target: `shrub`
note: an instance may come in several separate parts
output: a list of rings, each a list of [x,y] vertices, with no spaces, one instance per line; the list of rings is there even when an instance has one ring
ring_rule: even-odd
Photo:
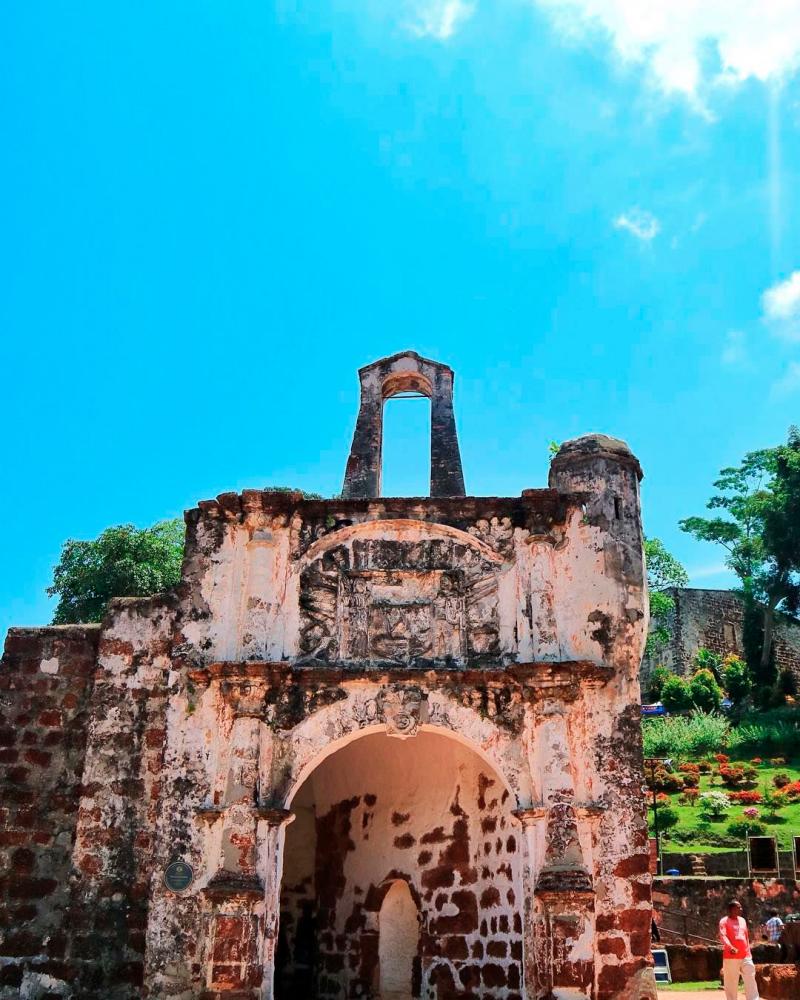
[[[699,802],[699,810],[702,817],[709,820],[716,821],[722,819],[727,811],[730,807],[730,801],[728,797],[725,793],[717,791],[712,791],[701,794]]]
[[[691,679],[688,686],[689,694],[692,704],[697,708],[706,712],[718,711],[722,700],[722,690],[710,669],[698,669]]]
[[[690,758],[713,752],[725,746],[729,735],[730,727],[728,720],[721,716],[699,712],[694,712],[691,716],[654,719],[645,720],[643,727],[644,752],[647,757],[664,757],[682,759]]]
[[[676,809],[672,807],[667,806],[658,809],[658,828],[661,833],[676,826],[679,820],[679,815]]]
[[[656,801],[659,803],[668,804],[670,801],[670,796],[663,792],[659,792],[656,796]]]
[[[773,783],[778,790],[791,784],[791,776],[785,772],[779,772],[773,776]]]
[[[670,712],[680,712],[688,710],[693,703],[689,685],[684,679],[673,674],[665,680],[662,688],[661,699],[663,706]]]
[[[781,789],[782,793],[784,794],[788,801],[795,802],[800,800],[800,781],[795,781],[786,786]]]
[[[699,798],[700,792],[698,788],[688,786],[680,797],[680,802],[686,805],[695,806]]]
[[[775,817],[778,811],[787,804],[787,796],[782,790],[777,790],[769,793],[766,797],[764,804],[765,807],[772,817]]]
[[[700,777],[698,773],[690,772],[683,775],[684,788],[695,788],[699,787]]]
[[[697,763],[689,762],[685,762],[680,765],[678,769],[681,773],[689,774],[690,773],[699,774],[699,766]]]
[[[751,759],[750,763],[753,765],[760,765],[763,763],[763,759],[760,757],[755,757]]]
[[[739,788],[744,782],[744,768],[723,764],[719,768],[719,773],[725,786],[732,789]]]
[[[652,670],[648,679],[646,693],[648,698],[653,702],[661,701],[664,684],[674,674],[661,664]]]
[[[714,759],[720,764],[725,764],[729,763],[730,759],[728,755],[722,753],[714,754]]]
[[[783,766],[786,764],[786,757],[775,757],[770,759],[770,765],[774,767]]]
[[[730,822],[726,827],[727,831],[731,836],[743,839],[748,836],[755,836],[762,835],[766,832],[766,828],[764,824],[756,819],[744,818]]]
[[[699,772],[702,774],[709,774],[713,771],[713,767],[710,761],[701,761],[698,765]]]
[[[738,708],[742,706],[752,692],[753,685],[749,667],[743,660],[734,655],[728,655],[723,662],[722,680],[729,697],[734,706]]]
[[[723,664],[723,660],[720,655],[711,651],[706,648],[701,647],[697,651],[694,658],[694,664],[697,669],[697,672],[704,671],[710,674],[715,681],[721,679],[721,672]]]
[[[743,790],[730,793],[729,797],[731,801],[744,804],[754,804],[761,803],[763,799],[762,793],[756,790]]]
[[[759,810],[755,807],[748,807],[743,810],[743,816],[748,819],[753,820],[757,819],[759,816]]]

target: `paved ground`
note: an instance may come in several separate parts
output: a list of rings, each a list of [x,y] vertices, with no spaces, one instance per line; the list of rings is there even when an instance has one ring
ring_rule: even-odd
[[[724,1000],[724,991],[721,989],[717,990],[687,991],[675,991],[671,990],[658,992],[659,1000]],[[744,997],[743,990],[740,990],[740,998]]]

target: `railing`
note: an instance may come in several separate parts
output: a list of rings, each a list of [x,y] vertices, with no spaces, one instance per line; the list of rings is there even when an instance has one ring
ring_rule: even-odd
[[[708,937],[689,930],[689,921],[700,922],[698,918],[684,912],[667,909],[659,909],[654,911],[661,919],[656,923],[660,934],[666,933],[672,934],[681,939],[683,943],[688,944],[695,942],[718,945],[718,939]],[[664,922],[664,917],[680,923],[680,930]]]

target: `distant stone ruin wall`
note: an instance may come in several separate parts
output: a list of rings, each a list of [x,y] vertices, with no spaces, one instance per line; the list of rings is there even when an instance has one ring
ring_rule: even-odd
[[[725,912],[727,901],[734,898],[741,901],[753,944],[761,939],[760,927],[768,918],[770,910],[777,909],[781,915],[800,909],[800,887],[792,880],[717,877],[656,877],[653,881],[653,906],[656,923],[661,927],[672,929],[680,933],[685,929],[692,936],[705,938],[716,943],[718,923]],[[664,942],[678,940],[677,935],[668,933],[661,934]]]
[[[656,655],[644,658],[641,674],[643,686],[655,666],[662,665],[681,675],[691,674],[695,654],[699,648],[706,648],[722,656],[732,653],[744,657],[744,649],[742,639],[744,610],[742,601],[735,592],[726,590],[683,588],[673,588],[668,591],[675,601],[675,607],[665,622],[670,632],[670,641],[667,647]],[[783,620],[775,621],[775,656],[778,670],[791,670],[800,685],[800,625]]]
[[[25,986],[26,995],[38,996],[37,987],[70,977],[66,917],[69,900],[72,850],[76,831],[90,697],[92,693],[100,625],[10,629],[0,672],[0,957],[0,988],[6,996]]]

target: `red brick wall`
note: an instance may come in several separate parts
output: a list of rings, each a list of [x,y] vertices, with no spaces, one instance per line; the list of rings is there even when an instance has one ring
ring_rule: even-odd
[[[24,977],[29,984],[41,975],[69,979],[65,959],[68,944],[63,923],[69,895],[72,847],[74,843],[86,741],[87,709],[93,685],[100,625],[10,629],[0,667],[0,928],[0,996],[16,996]]]

